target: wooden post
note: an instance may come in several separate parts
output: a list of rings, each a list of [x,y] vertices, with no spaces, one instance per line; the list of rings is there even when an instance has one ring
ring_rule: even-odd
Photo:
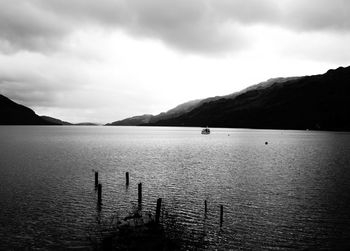
[[[98,173],[99,172],[95,171],[95,187],[99,186],[98,185]]]
[[[129,172],[126,172],[126,186],[129,186]]]
[[[156,212],[155,221],[157,225],[159,222],[160,216],[161,206],[162,198],[158,198],[157,201]]]
[[[142,183],[139,183],[138,186],[138,203],[141,204],[142,202]]]
[[[205,214],[207,214],[207,200],[204,201],[205,209]]]
[[[220,205],[220,228],[222,226],[223,222],[223,205]]]
[[[102,204],[102,185],[100,184],[98,184],[98,203],[99,205]]]

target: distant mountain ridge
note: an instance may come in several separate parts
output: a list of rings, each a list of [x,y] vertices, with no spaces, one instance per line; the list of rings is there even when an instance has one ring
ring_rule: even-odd
[[[186,102],[175,107],[171,109],[166,112],[163,112],[157,115],[146,114],[142,115],[135,116],[121,120],[106,124],[106,125],[125,126],[137,126],[142,125],[153,124],[167,119],[171,119],[192,111],[194,109],[206,103],[212,102],[223,98],[228,99],[232,99],[241,94],[250,90],[264,88],[269,86],[275,83],[282,83],[292,79],[296,79],[299,77],[291,77],[289,78],[273,78],[266,81],[249,87],[237,92],[228,95],[211,97],[204,99],[199,99]]]
[[[70,125],[81,126],[97,126],[101,125],[101,124],[90,122],[82,122],[73,124]]]
[[[350,67],[341,67],[337,69],[328,71],[324,74],[300,77],[282,78],[275,78],[247,88],[239,92],[224,96],[214,97],[197,101],[188,106],[186,111],[181,109],[179,113],[173,114],[167,114],[167,117],[157,115],[155,121],[153,116],[149,121],[145,123],[140,120],[138,125],[169,126],[199,126],[222,127],[245,128],[280,129],[310,129],[333,130],[350,130]],[[116,121],[110,125],[117,125],[122,121]],[[127,126],[127,119],[123,120]]]
[[[193,100],[179,105],[172,109],[157,115],[146,114],[137,116],[134,116],[123,120],[117,121],[107,124],[105,125],[116,125],[123,126],[121,125],[132,126],[136,126],[149,123],[155,123],[161,120],[163,120],[179,116],[187,112],[189,112],[193,109],[199,105],[202,100]]]
[[[336,130],[350,131],[350,67],[341,67],[337,69],[328,71],[324,74],[300,77],[282,78],[274,78],[249,87],[241,91],[227,95],[198,100],[194,100],[181,104],[166,112],[155,115],[146,114],[129,118],[111,123],[106,125],[131,125],[154,126],[196,126],[273,129],[303,129]],[[68,122],[46,116],[38,116],[32,109],[16,103],[0,94],[0,125],[74,125]],[[75,124],[78,125],[97,125],[89,122]]]

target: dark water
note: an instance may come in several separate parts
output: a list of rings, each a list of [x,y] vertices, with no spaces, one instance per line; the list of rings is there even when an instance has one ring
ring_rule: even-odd
[[[76,127],[43,127],[1,126],[0,133],[0,249],[23,248],[42,250],[64,248],[85,249],[90,246],[89,238],[98,218],[107,219],[116,214],[125,216],[137,202],[137,182],[143,182],[143,211],[154,211],[157,197],[161,197],[166,211],[177,216],[177,221],[183,228],[188,238],[201,240],[204,249],[280,249],[285,250],[322,249],[329,250],[350,248],[350,133],[302,131],[213,129],[211,135],[200,135],[200,128]],[[103,203],[101,211],[97,210],[94,183],[94,174],[92,170],[98,170],[103,188]],[[222,228],[219,227],[219,206],[224,205],[224,222]],[[125,187],[125,171],[130,171],[130,187]],[[208,200],[208,216],[204,219],[204,200]]]

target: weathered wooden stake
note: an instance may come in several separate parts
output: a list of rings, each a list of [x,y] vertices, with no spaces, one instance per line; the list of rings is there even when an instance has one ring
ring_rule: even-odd
[[[223,222],[223,205],[220,205],[220,228],[222,226]]]
[[[98,173],[99,172],[95,171],[95,187],[99,186],[98,185]]]
[[[141,204],[142,202],[142,183],[139,183],[138,186],[138,203]]]
[[[204,201],[205,209],[205,214],[207,214],[207,200]]]
[[[102,204],[102,185],[100,184],[98,184],[98,204]]]
[[[161,206],[162,198],[158,198],[157,201],[156,212],[155,221],[157,225],[159,222],[160,216]]]
[[[126,186],[129,186],[129,172],[126,172]]]

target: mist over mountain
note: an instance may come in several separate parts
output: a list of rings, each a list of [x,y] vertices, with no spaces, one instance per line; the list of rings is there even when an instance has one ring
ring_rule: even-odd
[[[188,103],[187,109],[180,109],[178,113],[168,113],[174,109],[164,113],[153,117],[148,115],[149,121],[141,122],[145,120],[134,120],[134,125],[173,126],[199,126],[245,128],[280,129],[307,129],[330,130],[350,130],[350,67],[341,67],[335,70],[329,70],[324,74],[300,77],[282,78],[275,78],[247,88],[239,92],[224,96],[219,96]],[[123,125],[127,125],[128,119],[116,122],[111,125],[119,125],[123,121]]]

